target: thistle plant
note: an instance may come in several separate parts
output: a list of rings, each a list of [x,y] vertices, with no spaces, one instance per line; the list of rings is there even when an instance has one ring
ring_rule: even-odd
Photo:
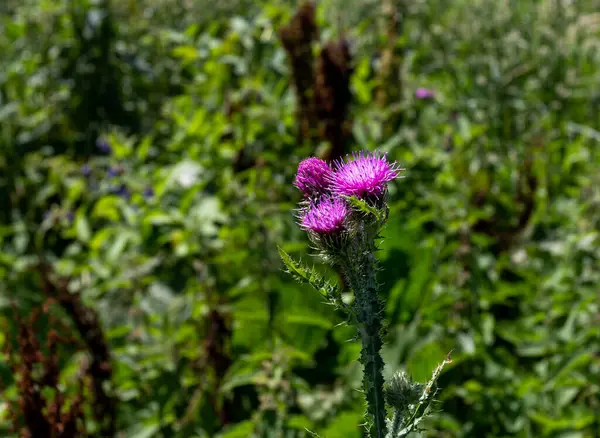
[[[431,380],[426,383],[414,382],[402,372],[396,373],[386,387],[383,375],[384,364],[380,353],[383,345],[384,326],[383,319],[383,303],[379,296],[376,275],[378,266],[375,254],[381,231],[388,218],[388,182],[402,177],[402,169],[395,163],[389,163],[385,154],[361,152],[348,157],[331,165],[315,157],[308,158],[299,164],[295,185],[304,195],[297,212],[299,226],[306,231],[309,239],[320,258],[341,272],[353,294],[354,299],[350,304],[342,299],[342,290],[337,284],[322,277],[315,270],[295,261],[283,250],[278,250],[288,271],[299,281],[310,284],[337,309],[346,314],[347,323],[355,325],[362,345],[360,359],[363,369],[362,389],[366,400],[365,424],[370,438],[393,438],[404,437],[417,429],[422,421],[430,412],[436,391],[436,382],[444,365],[450,362],[449,357],[435,370]]]

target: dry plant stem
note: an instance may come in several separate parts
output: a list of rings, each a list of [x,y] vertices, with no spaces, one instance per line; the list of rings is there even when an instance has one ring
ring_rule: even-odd
[[[348,144],[351,131],[351,122],[348,117],[349,108],[352,96],[351,92],[350,81],[353,70],[349,44],[345,38],[330,42],[322,50],[316,63],[315,91],[314,100],[320,126],[320,136],[330,144],[330,148],[322,158],[328,161],[336,161],[344,157],[348,152]]]
[[[14,309],[18,326],[17,350],[13,351],[9,343],[4,348],[14,376],[19,398],[17,403],[8,405],[8,414],[7,421],[12,422],[11,432],[23,437],[83,438],[88,436],[85,430],[82,406],[84,399],[84,391],[82,383],[74,395],[67,397],[66,393],[59,388],[59,378],[60,372],[57,353],[58,344],[68,342],[68,339],[61,338],[52,327],[48,332],[44,352],[41,344],[38,340],[39,330],[36,325],[41,315],[40,309],[34,309],[27,319],[20,319],[15,304]],[[50,317],[47,322],[51,326],[57,323]],[[43,313],[48,313],[46,308]]]
[[[299,126],[299,132],[300,140],[313,138],[315,134],[316,122],[315,108],[312,98],[315,83],[314,58],[312,47],[313,42],[317,41],[319,32],[316,22],[316,12],[315,5],[311,2],[303,2],[288,24],[281,27],[279,31],[279,36],[287,53],[291,67],[292,79],[297,99],[297,119]]]
[[[39,270],[42,281],[43,287],[48,297],[56,300],[71,318],[79,334],[83,340],[91,356],[91,362],[89,366],[89,374],[92,378],[92,386],[95,399],[95,405],[94,414],[100,425],[100,434],[104,437],[113,437],[116,433],[116,399],[106,389],[106,383],[110,384],[112,377],[112,359],[97,313],[92,309],[85,306],[79,294],[71,294],[68,289],[68,280],[64,279],[55,280],[51,279],[51,267],[43,262],[39,264]]]
[[[391,102],[396,102],[400,98],[402,85],[400,76],[401,56],[397,49],[397,43],[402,19],[401,14],[401,2],[397,0],[383,0],[382,5],[382,15],[385,22],[386,44],[381,57],[381,65],[378,77],[380,83],[376,95],[376,102],[378,106],[382,108]]]
[[[371,438],[385,438],[387,433],[386,420],[386,411],[384,399],[384,381],[382,372],[384,365],[380,352],[382,345],[382,304],[377,295],[377,286],[375,278],[376,262],[374,255],[370,252],[350,258],[353,259],[346,263],[344,270],[355,295],[355,306],[360,337],[362,344],[360,361],[363,365],[363,389],[367,402],[367,419],[369,423],[369,434]]]

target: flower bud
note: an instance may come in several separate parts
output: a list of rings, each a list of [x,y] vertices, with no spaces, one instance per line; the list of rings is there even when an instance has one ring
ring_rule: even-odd
[[[393,376],[385,392],[386,400],[389,406],[402,410],[407,409],[409,405],[413,405],[417,403],[424,389],[424,385],[414,381],[404,372],[396,372]]]

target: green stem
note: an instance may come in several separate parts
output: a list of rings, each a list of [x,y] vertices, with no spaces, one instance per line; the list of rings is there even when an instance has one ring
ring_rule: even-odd
[[[395,409],[393,414],[390,433],[387,436],[387,438],[397,438],[401,428],[403,415],[401,410],[399,409]]]
[[[386,413],[383,388],[384,382],[382,371],[384,364],[380,354],[382,343],[382,304],[377,295],[377,285],[375,280],[376,260],[372,253],[363,254],[360,261],[353,257],[347,264],[345,271],[355,295],[355,305],[360,337],[362,342],[361,356],[360,360],[363,365],[363,388],[367,402],[367,417],[370,424],[369,434],[371,438],[385,438],[387,433],[386,420]]]

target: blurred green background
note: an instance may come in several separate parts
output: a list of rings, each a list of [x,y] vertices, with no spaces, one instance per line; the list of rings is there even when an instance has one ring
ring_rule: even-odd
[[[401,368],[422,382],[451,349],[453,361],[440,377],[439,412],[428,421],[423,437],[516,437],[591,438],[600,436],[600,3],[596,0],[320,0],[316,10],[317,35],[304,57],[323,67],[324,46],[345,38],[352,58],[343,60],[346,95],[333,87],[334,107],[319,103],[316,117],[329,118],[320,134],[301,135],[296,74],[280,33],[302,4],[283,0],[3,0],[0,8],[0,436],[20,436],[32,420],[23,413],[39,402],[50,410],[62,396],[63,423],[76,416],[77,432],[57,436],[179,437],[305,437],[307,428],[326,438],[362,437],[359,350],[353,331],[312,289],[294,283],[282,270],[276,246],[312,263],[308,241],[295,224],[294,209],[300,198],[292,184],[297,163],[306,156],[332,154],[327,129],[344,126],[342,151],[382,150],[406,169],[406,178],[391,184],[390,217],[380,251],[382,296],[386,301],[386,376]],[[40,400],[30,398],[37,378],[45,387]]]

